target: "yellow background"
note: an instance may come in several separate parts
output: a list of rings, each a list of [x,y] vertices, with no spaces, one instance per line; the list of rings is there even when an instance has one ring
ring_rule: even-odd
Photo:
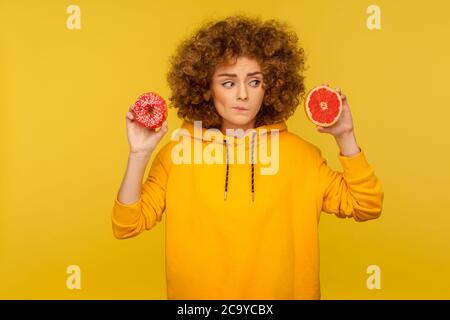
[[[0,299],[165,299],[164,247],[164,222],[135,238],[119,242],[112,236],[110,216],[112,204],[125,170],[128,148],[124,118],[129,105],[142,93],[153,89],[168,98],[169,92],[165,79],[169,57],[179,42],[202,22],[236,13],[246,13],[285,20],[296,30],[308,55],[307,88],[326,81],[346,93],[352,111],[357,140],[384,186],[385,194],[384,210],[380,219],[361,224],[322,213],[320,230],[321,250],[321,285],[323,299],[450,299],[450,217],[449,213],[450,157],[448,122],[450,116],[448,83],[450,47],[447,39],[450,32],[450,3],[446,1],[312,1],[161,1],[0,1]],[[337,156],[338,148],[332,136],[319,133],[307,119],[301,105],[288,123],[289,129],[318,146],[334,169],[341,170]],[[81,290],[67,290],[66,267],[77,264],[81,269]],[[381,8],[381,30],[368,30],[366,8],[373,3]],[[67,30],[67,6],[77,4],[81,10],[81,30]],[[377,264],[381,269],[381,290],[368,290],[366,267]],[[169,127],[172,131],[181,123],[173,109],[169,112]],[[167,134],[160,146],[170,140]]]

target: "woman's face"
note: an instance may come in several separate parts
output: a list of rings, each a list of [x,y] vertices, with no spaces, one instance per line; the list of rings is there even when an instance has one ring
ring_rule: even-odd
[[[245,130],[250,128],[254,128],[256,116],[261,107],[264,95],[263,81],[263,77],[260,66],[256,60],[245,57],[239,57],[235,64],[222,64],[217,67],[213,76],[211,86],[211,92],[215,107],[218,113],[222,118],[222,131],[228,128],[234,129],[241,128]]]

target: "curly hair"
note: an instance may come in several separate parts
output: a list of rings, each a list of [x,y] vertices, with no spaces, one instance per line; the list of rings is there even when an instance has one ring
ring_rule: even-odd
[[[171,92],[170,106],[178,109],[177,113],[180,118],[190,121],[201,120],[204,127],[209,128],[214,127],[219,128],[221,124],[221,118],[214,106],[211,96],[210,86],[215,69],[219,64],[231,61],[243,56],[254,59],[260,64],[263,75],[263,84],[265,92],[261,108],[256,116],[255,126],[271,124],[286,120],[294,113],[299,101],[299,96],[303,98],[305,91],[303,71],[305,70],[305,52],[298,44],[298,38],[295,32],[289,30],[287,25],[274,19],[263,21],[259,18],[253,18],[240,15],[235,15],[222,20],[210,22],[199,28],[190,38],[183,40],[170,60],[170,66],[167,79]]]

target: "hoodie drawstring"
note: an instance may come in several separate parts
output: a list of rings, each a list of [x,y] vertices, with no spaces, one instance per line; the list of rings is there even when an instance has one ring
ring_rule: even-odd
[[[254,180],[254,162],[255,164],[254,157],[254,144],[256,132],[252,132],[251,149],[251,186],[252,202],[254,202],[255,195]],[[229,157],[227,140],[225,138],[224,141],[226,149],[226,174],[225,181],[224,200],[228,199],[227,198],[228,185],[229,173]]]
[[[225,183],[224,200],[228,199],[227,198],[228,182],[229,170],[228,147],[226,139],[224,139],[224,141],[226,148],[226,176]]]
[[[254,132],[252,133],[251,150],[251,179],[252,197],[252,201],[254,201],[255,192],[254,191],[254,143],[256,132]]]

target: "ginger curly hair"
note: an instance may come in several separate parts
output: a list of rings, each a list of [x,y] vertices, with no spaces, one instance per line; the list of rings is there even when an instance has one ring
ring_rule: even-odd
[[[178,109],[177,113],[180,118],[190,121],[201,120],[204,127],[209,128],[215,127],[220,128],[222,119],[217,112],[212,101],[210,87],[213,74],[217,65],[234,60],[241,56],[256,59],[261,67],[265,92],[261,108],[256,116],[256,127],[286,120],[294,113],[299,101],[299,97],[304,98],[305,89],[303,72],[305,68],[305,52],[298,44],[298,38],[295,32],[289,30],[287,25],[274,19],[263,21],[259,18],[253,18],[240,15],[236,15],[217,21],[212,21],[199,28],[191,37],[181,42],[175,53],[170,59],[170,66],[167,79],[171,92],[170,106]]]

